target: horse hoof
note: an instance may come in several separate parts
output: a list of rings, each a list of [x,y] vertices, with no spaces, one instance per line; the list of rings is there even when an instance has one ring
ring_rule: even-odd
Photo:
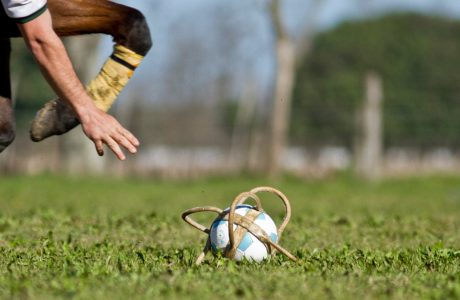
[[[14,141],[15,135],[14,131],[11,131],[6,134],[1,134],[0,137],[0,153],[1,153]]]
[[[31,141],[38,142],[54,135],[61,135],[69,131],[74,128],[79,124],[79,120],[75,116],[71,108],[61,100],[57,99],[46,103],[44,107],[38,111],[31,125],[30,134]]]

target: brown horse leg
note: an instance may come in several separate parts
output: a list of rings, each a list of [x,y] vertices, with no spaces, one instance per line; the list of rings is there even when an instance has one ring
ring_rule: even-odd
[[[108,110],[126,84],[143,57],[150,49],[152,44],[149,29],[143,15],[135,9],[105,0],[49,0],[48,5],[53,18],[53,25],[57,35],[64,36],[97,33],[102,33],[112,35],[116,44],[113,55],[109,59],[98,76],[89,84],[88,91],[99,108],[106,111]],[[62,134],[72,129],[79,124],[71,109],[62,101],[58,99],[49,102],[38,112],[30,131],[32,140],[40,141],[50,136]]]
[[[124,46],[141,55],[145,56],[150,49],[152,44],[149,29],[142,13],[135,9],[105,0],[49,0],[48,5],[53,18],[53,25],[57,34],[61,36],[79,35],[83,34],[102,33],[112,35],[116,43]]]
[[[145,56],[151,47],[152,43],[148,26],[142,13],[135,9],[106,0],[48,0],[48,6],[53,18],[53,25],[54,29],[59,36],[67,36],[98,33],[107,34],[113,36],[114,40],[117,44],[123,45],[141,55]],[[0,11],[0,38],[5,38],[20,37],[20,31],[14,22],[6,16],[2,9]]]
[[[14,118],[11,98],[10,75],[9,63],[10,57],[10,51],[11,51],[9,39],[0,39],[0,154],[7,147],[12,143],[15,137],[14,128]]]

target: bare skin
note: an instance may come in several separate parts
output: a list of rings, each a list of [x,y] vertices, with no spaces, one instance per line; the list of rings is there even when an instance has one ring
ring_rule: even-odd
[[[94,142],[98,155],[104,155],[103,144],[106,144],[120,160],[125,160],[126,157],[122,150],[122,147],[126,149],[132,154],[136,153],[139,146],[139,142],[137,138],[127,130],[113,117],[97,108],[76,75],[66,51],[62,42],[54,30],[50,13],[47,11],[39,17],[27,23],[18,25],[23,37],[38,63],[44,75],[59,97],[67,102],[73,109],[82,126],[82,129],[86,136]]]

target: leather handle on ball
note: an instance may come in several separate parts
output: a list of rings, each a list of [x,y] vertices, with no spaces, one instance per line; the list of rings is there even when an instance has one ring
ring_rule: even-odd
[[[280,191],[274,188],[270,187],[256,187],[250,191],[250,193],[255,194],[263,192],[268,192],[274,194],[279,197],[282,201],[284,205],[285,209],[285,216],[281,225],[278,229],[278,241],[279,241],[284,230],[288,224],[290,220],[291,216],[291,208],[290,203],[287,197]]]
[[[207,234],[211,233],[210,232],[210,229],[204,226],[191,218],[190,215],[192,214],[204,212],[214,212],[218,214],[222,214],[222,210],[218,208],[210,206],[207,206],[203,207],[197,207],[186,210],[182,215],[182,219],[189,224],[199,230]]]
[[[263,211],[260,200],[258,196],[251,192],[243,192],[238,195],[233,201],[228,214],[228,225],[229,243],[230,247],[228,251],[227,252],[231,254],[235,252],[238,245],[237,244],[236,246],[234,233],[233,226],[235,222],[235,211],[237,206],[242,204],[248,200],[252,199],[256,202],[256,206],[257,210],[262,211]]]

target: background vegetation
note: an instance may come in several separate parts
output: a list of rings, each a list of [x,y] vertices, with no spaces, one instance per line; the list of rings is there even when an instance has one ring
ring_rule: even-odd
[[[32,55],[25,45],[23,40],[19,39],[12,39],[11,74],[12,84],[15,103],[16,116],[19,129],[29,125],[30,122],[36,111],[40,109],[46,101],[52,99],[54,93],[42,75]]]
[[[457,68],[460,63],[460,38],[460,24],[456,21],[442,18],[409,14],[387,15],[377,19],[346,23],[331,31],[318,35],[315,41],[311,52],[299,66],[294,98],[293,119],[291,125],[293,138],[298,141],[310,144],[335,144],[351,146],[355,133],[356,112],[363,98],[364,84],[364,77],[368,71],[376,72],[382,77],[384,89],[384,145],[388,147],[397,146],[401,147],[408,146],[425,148],[442,146],[456,148],[460,145],[460,136],[457,131],[460,126],[460,90],[459,86],[460,78]]]

